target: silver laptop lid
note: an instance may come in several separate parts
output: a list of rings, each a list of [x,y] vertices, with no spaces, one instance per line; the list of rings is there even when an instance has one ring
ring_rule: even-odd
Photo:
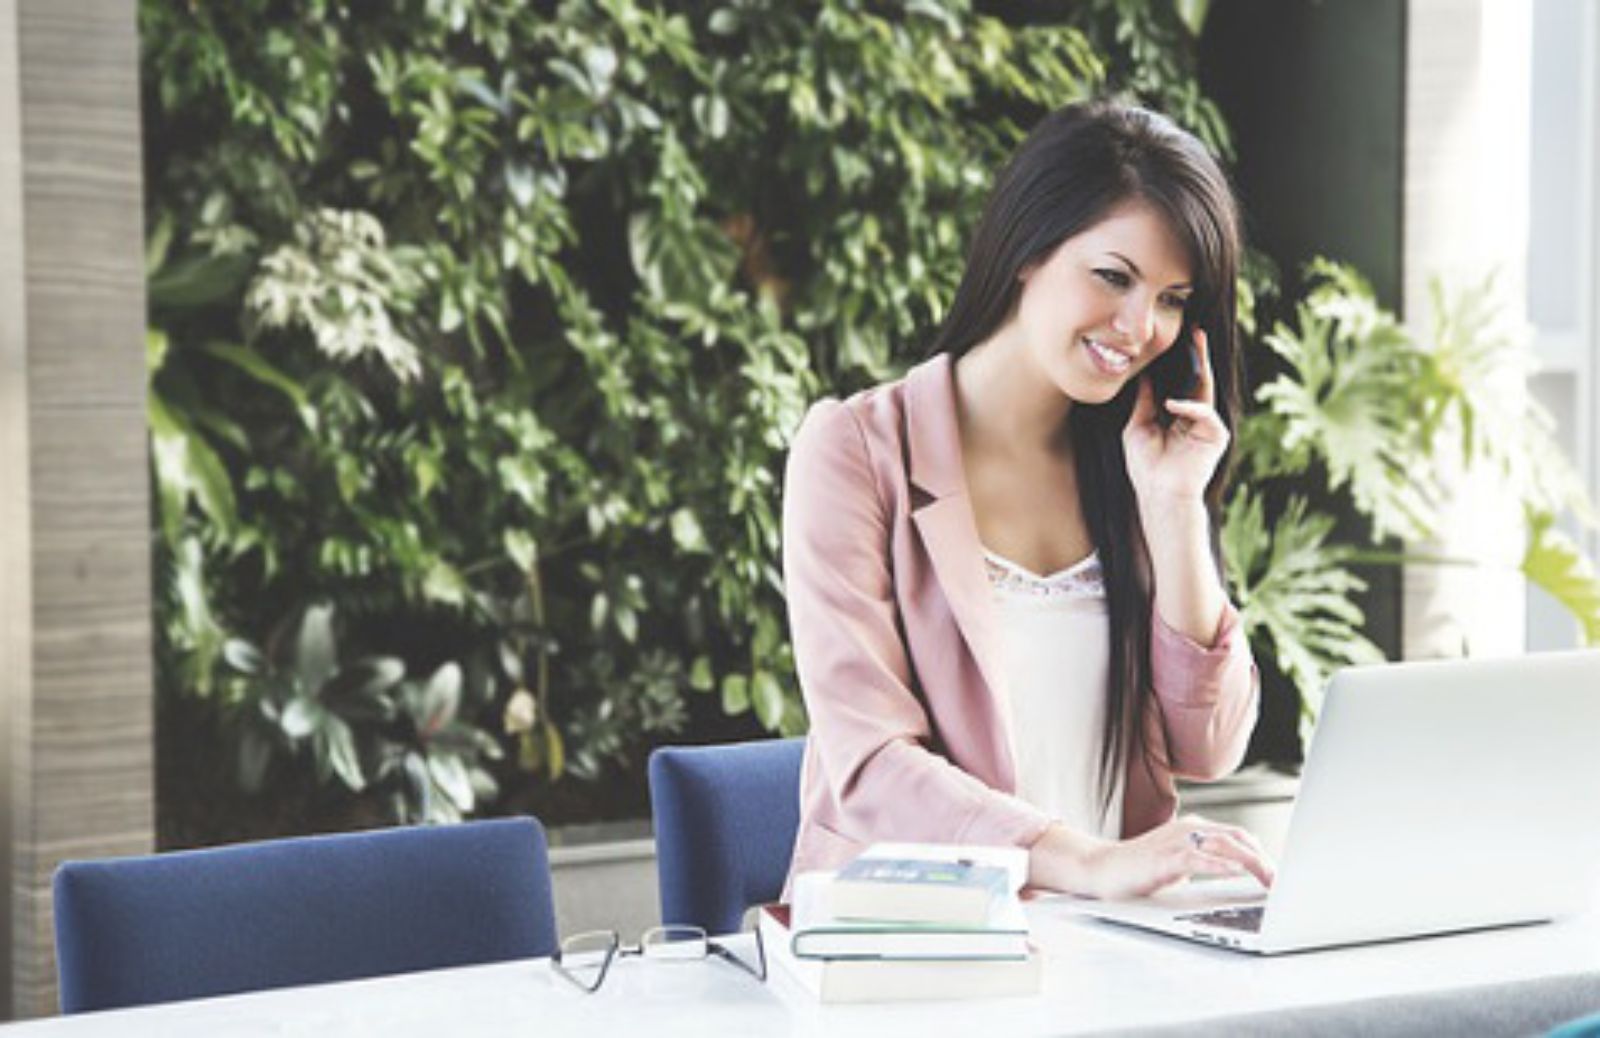
[[[1326,945],[1552,918],[1585,908],[1600,867],[1600,650],[1493,659],[1418,662],[1345,669],[1332,679],[1312,744],[1261,937],[1267,948]]]

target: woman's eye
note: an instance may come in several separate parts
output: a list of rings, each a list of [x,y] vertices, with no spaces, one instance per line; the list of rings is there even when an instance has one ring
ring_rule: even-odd
[[[1099,279],[1114,287],[1125,288],[1131,284],[1131,279],[1126,272],[1111,268],[1096,268],[1094,273]]]
[[[1188,296],[1168,295],[1161,296],[1161,302],[1162,306],[1169,310],[1180,311],[1184,310],[1189,301]]]

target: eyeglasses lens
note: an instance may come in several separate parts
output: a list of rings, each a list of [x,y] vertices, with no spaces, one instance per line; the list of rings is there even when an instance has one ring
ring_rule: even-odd
[[[692,961],[705,958],[708,953],[708,940],[706,932],[697,926],[669,925],[655,928],[646,932],[641,939],[641,949],[646,958],[659,961]]]

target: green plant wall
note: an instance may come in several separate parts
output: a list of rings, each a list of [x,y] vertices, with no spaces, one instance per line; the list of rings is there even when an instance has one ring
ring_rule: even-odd
[[[1196,37],[1206,4],[1119,1],[1031,4],[750,0],[654,5],[625,0],[397,0],[393,3],[141,0],[150,314],[148,346],[157,610],[160,838],[164,844],[524,809],[556,824],[643,813],[643,758],[652,744],[804,731],[778,573],[780,479],[785,448],[809,401],[890,378],[918,359],[960,276],[965,242],[996,168],[1043,112],[1086,96],[1113,92],[1166,109],[1228,160],[1233,146],[1223,118],[1194,80]],[[1225,517],[1231,577],[1259,655],[1269,653],[1309,705],[1327,668],[1372,656],[1349,567],[1366,542],[1346,543],[1283,479],[1312,474],[1387,530],[1389,499],[1362,511],[1370,458],[1344,469],[1349,430],[1321,412],[1311,378],[1392,377],[1371,355],[1373,325],[1339,323],[1350,306],[1374,308],[1358,276],[1326,272],[1323,296],[1272,307],[1270,261],[1255,255],[1246,288],[1249,328],[1295,373],[1241,430],[1241,488]],[[1545,537],[1540,571],[1572,576],[1581,560]],[[1368,385],[1341,418],[1366,422],[1365,406],[1408,407]],[[1394,443],[1413,447],[1415,427],[1402,417]]]
[[[358,803],[386,818],[448,817],[498,806],[540,809],[554,821],[613,812],[606,790],[639,783],[641,754],[661,738],[803,730],[777,574],[779,480],[785,443],[811,398],[881,380],[910,362],[958,279],[966,236],[994,170],[1040,113],[1105,88],[1146,49],[1167,47],[1177,87],[1187,30],[1173,9],[1135,13],[1153,42],[1118,35],[1124,5],[1089,5],[1052,18],[982,11],[965,2],[643,4],[622,0],[536,4],[459,0],[191,3],[142,0],[151,316],[150,350],[164,841],[202,841],[262,810],[277,828],[330,824]],[[408,707],[446,666],[449,739]],[[1222,123],[1202,99],[1187,97],[1188,112],[1214,138]]]

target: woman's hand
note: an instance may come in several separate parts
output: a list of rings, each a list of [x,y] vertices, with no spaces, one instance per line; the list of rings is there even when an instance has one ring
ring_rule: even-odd
[[[1191,815],[1178,818],[1140,836],[1122,841],[1106,841],[1080,836],[1057,824],[1033,848],[1029,884],[1101,899],[1118,899],[1145,896],[1195,876],[1220,876],[1253,875],[1264,886],[1271,886],[1276,868],[1253,835],[1244,829]]]
[[[1123,433],[1126,465],[1141,508],[1200,500],[1228,445],[1231,435],[1215,409],[1215,387],[1205,332],[1197,327],[1193,332],[1192,359],[1199,371],[1194,400],[1168,399],[1165,407],[1176,419],[1164,429],[1159,422],[1154,394],[1148,373],[1140,376],[1136,404]]]
[[[1212,822],[1198,816],[1183,816],[1135,838],[1106,845],[1088,860],[1088,873],[1095,888],[1088,894],[1104,899],[1145,896],[1195,876],[1233,876],[1251,874],[1265,887],[1270,887],[1276,869],[1254,836],[1243,828]]]

